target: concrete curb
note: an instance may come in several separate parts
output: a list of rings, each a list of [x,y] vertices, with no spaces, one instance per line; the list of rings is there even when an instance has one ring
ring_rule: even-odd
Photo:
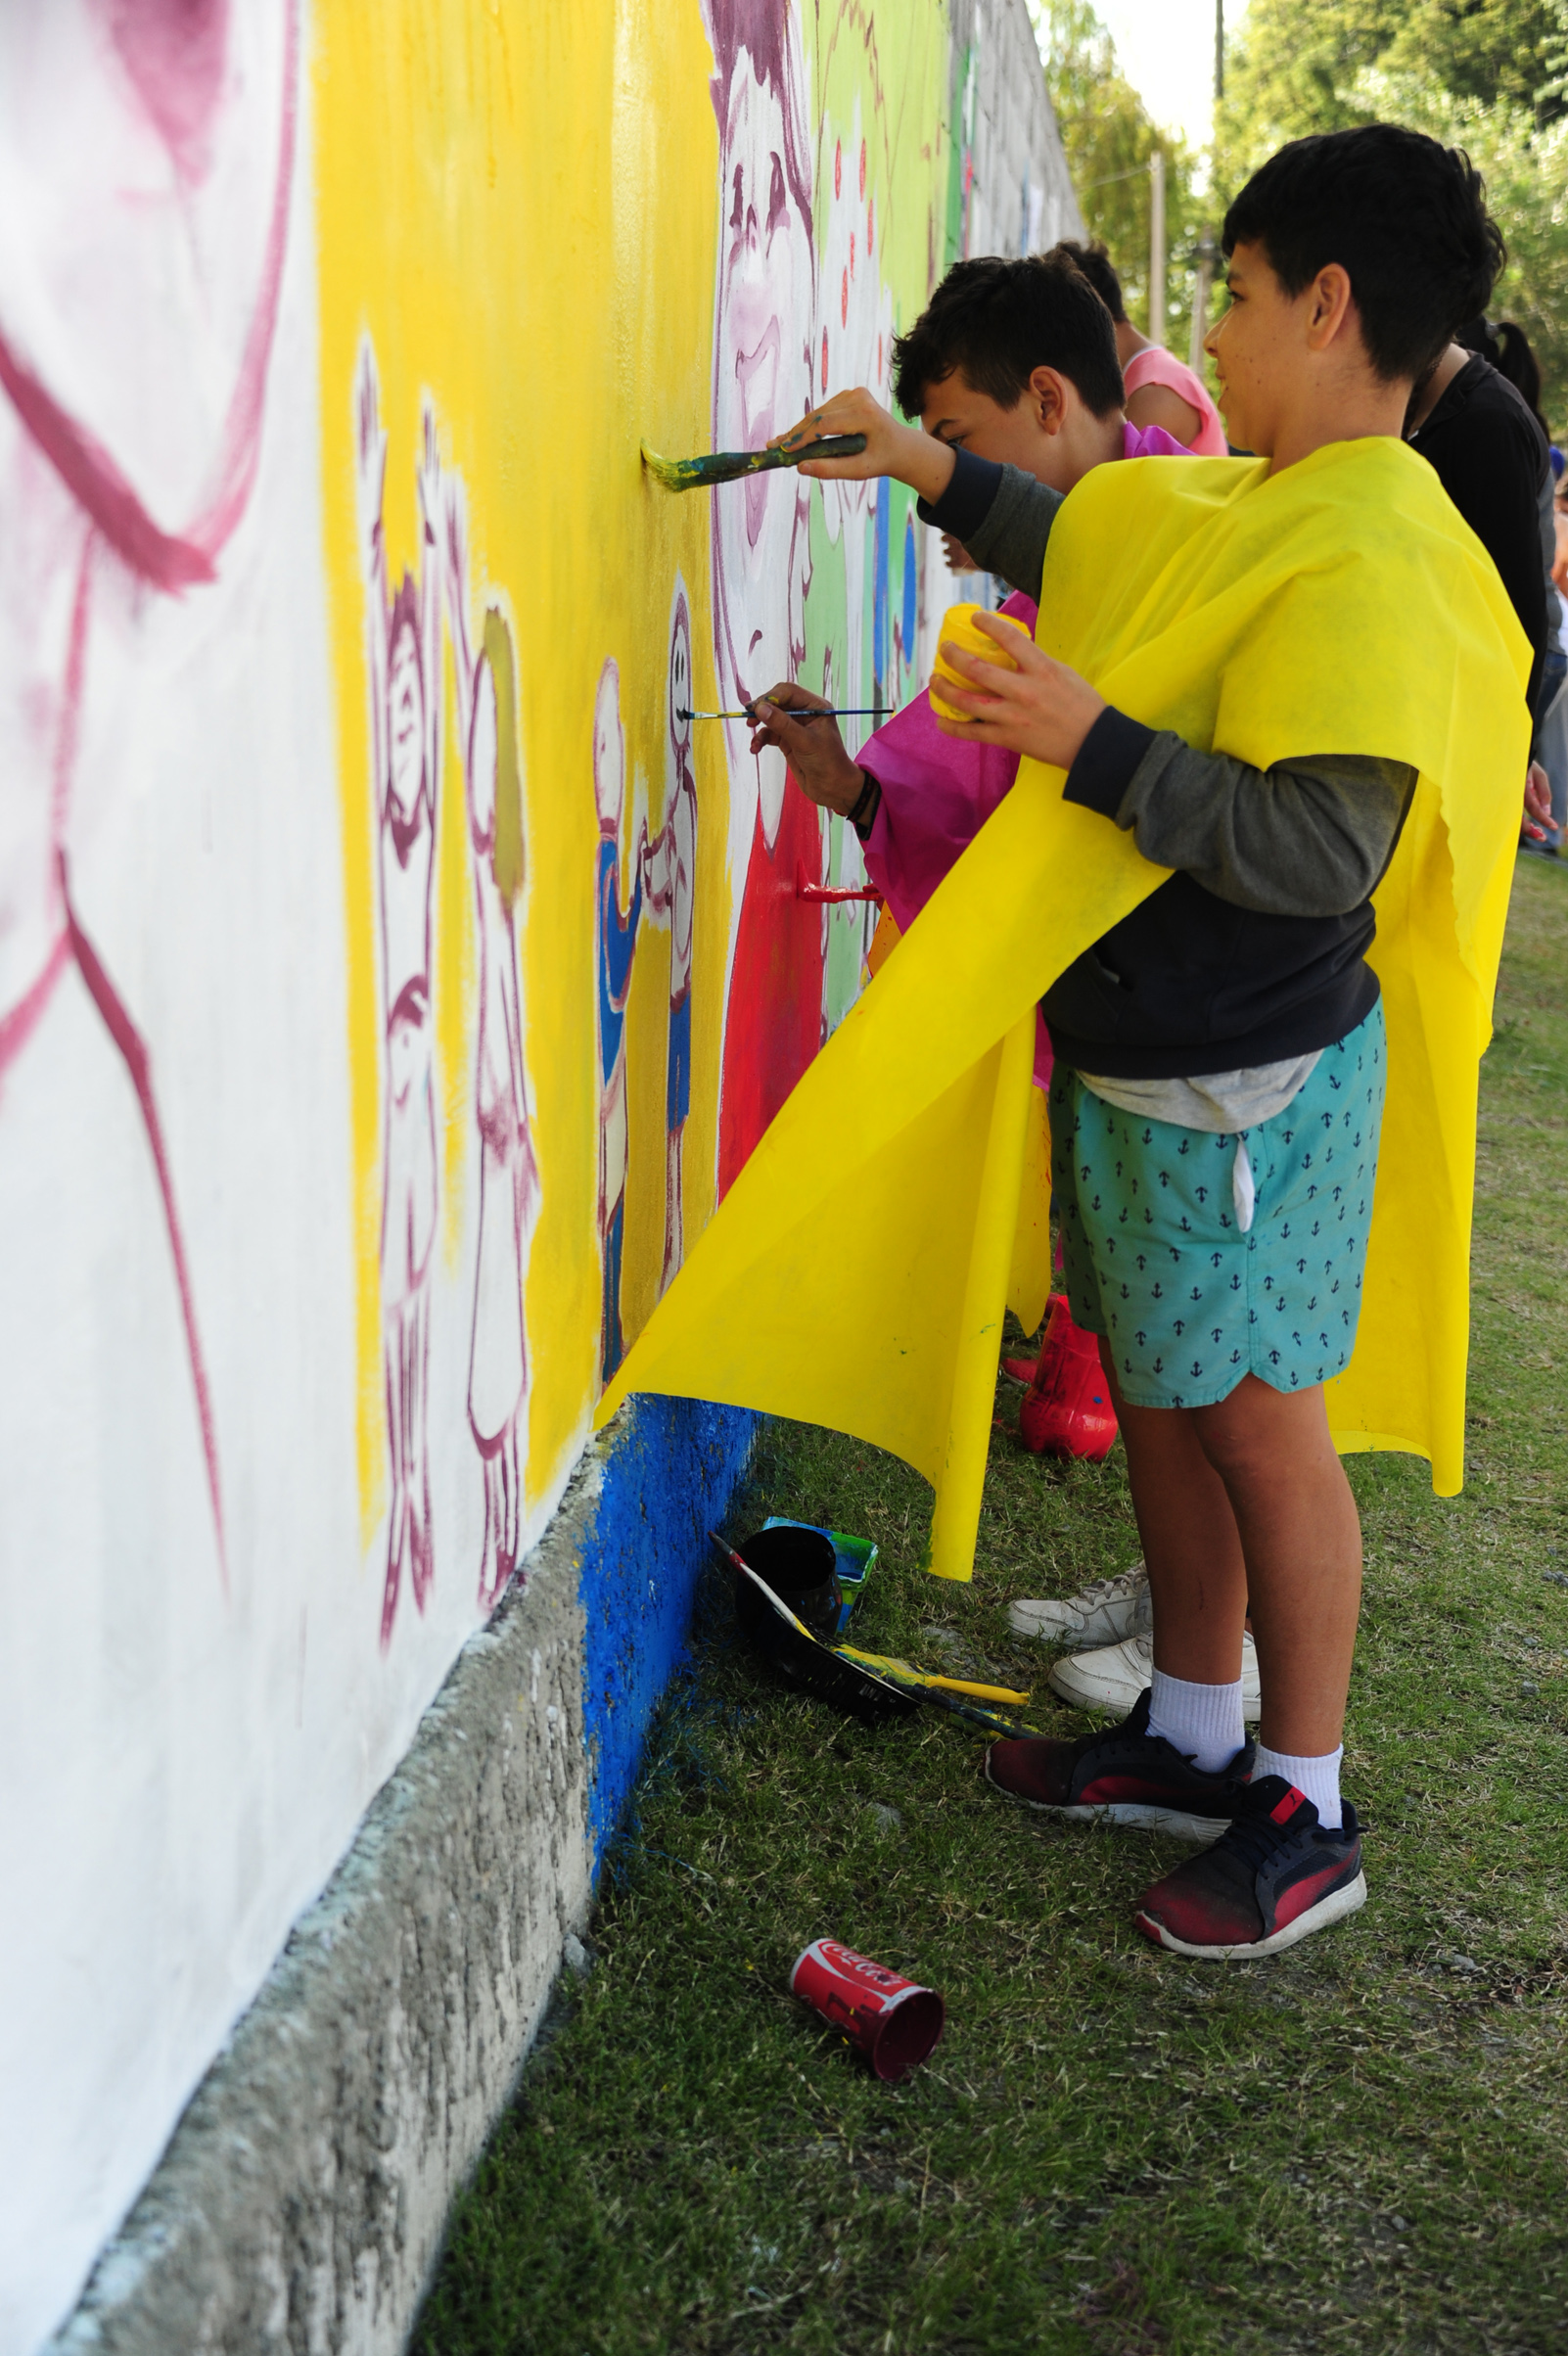
[[[567,1935],[584,1927],[590,1900],[589,1761],[583,1742],[584,1618],[577,1582],[603,1484],[603,1455],[590,1450],[528,1567],[528,1580],[461,1652],[402,1764],[378,1795],[325,1892],[299,1921],[261,1989],[188,2105],[149,2185],[98,2262],[78,2306],[44,2356],[239,2356],[239,2351],[389,2351],[403,2346],[440,2246],[448,2211],[518,2076],[547,2005]]]

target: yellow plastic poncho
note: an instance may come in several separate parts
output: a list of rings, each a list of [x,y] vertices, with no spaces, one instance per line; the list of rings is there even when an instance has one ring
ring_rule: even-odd
[[[1430,1458],[1439,1495],[1460,1487],[1478,1061],[1487,1043],[1528,751],[1528,647],[1491,562],[1424,461],[1397,439],[1334,443],[1271,478],[1264,461],[1147,459],[1101,467],[1080,484],[1058,514],[1044,570],[1037,638],[1132,717],[1259,765],[1321,753],[1381,757],[1415,766],[1420,779],[1396,855],[1377,893],[1375,948],[1389,1034],[1388,1089],[1358,1344],[1351,1365],[1327,1390],[1337,1447],[1410,1451]],[[699,1397],[825,1424],[895,1452],[936,1487],[931,1569],[971,1577],[1004,1303],[1038,1320],[1049,1276],[1039,1094],[1031,1087],[1034,1006],[1053,979],[1165,879],[1125,832],[1062,799],[1062,771],[1025,760],[1016,783],[781,1109],[600,1404],[600,1424],[636,1390]]]

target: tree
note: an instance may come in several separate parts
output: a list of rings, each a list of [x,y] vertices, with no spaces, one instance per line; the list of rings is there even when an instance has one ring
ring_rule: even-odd
[[[1555,421],[1568,419],[1568,114],[1564,109],[1568,62],[1568,0],[1253,0],[1229,58],[1225,100],[1220,114],[1215,163],[1216,193],[1228,197],[1274,148],[1293,137],[1377,120],[1397,121],[1466,149],[1487,180],[1490,203],[1508,242],[1510,259],[1493,300],[1493,316],[1515,316],[1527,331],[1543,367],[1545,413]]]
[[[1150,223],[1150,160],[1157,150],[1166,157],[1167,343],[1185,357],[1196,280],[1195,251],[1207,208],[1192,194],[1197,159],[1184,143],[1156,127],[1140,96],[1121,71],[1113,40],[1088,0],[1040,0],[1035,18],[1044,53],[1047,87],[1088,236],[1103,240],[1122,280],[1129,315],[1146,333],[1148,314]]]
[[[1561,100],[1541,96],[1552,75],[1563,12],[1556,0],[1253,0],[1230,53],[1220,135],[1221,153],[1249,169],[1286,139],[1373,119],[1368,104],[1385,78],[1486,109],[1499,103],[1527,110],[1542,127],[1561,111]]]

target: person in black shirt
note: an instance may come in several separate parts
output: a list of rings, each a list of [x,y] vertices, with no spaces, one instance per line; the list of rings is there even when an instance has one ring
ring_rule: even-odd
[[[1545,436],[1523,396],[1495,367],[1452,341],[1412,396],[1405,436],[1436,471],[1450,498],[1489,552],[1532,649],[1532,663],[1527,693],[1535,719],[1543,718],[1542,690],[1553,624],[1541,523],[1543,497],[1550,498],[1549,449]],[[1549,791],[1544,770],[1532,762],[1525,794],[1526,823],[1538,837],[1550,819]]]

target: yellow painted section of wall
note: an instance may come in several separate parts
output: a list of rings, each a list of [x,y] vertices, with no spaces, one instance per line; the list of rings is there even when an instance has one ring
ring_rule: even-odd
[[[443,460],[466,486],[474,595],[498,587],[517,622],[529,882],[522,914],[524,1010],[542,1195],[527,1288],[531,1382],[528,1489],[540,1496],[580,1439],[598,1387],[597,1106],[591,737],[596,679],[608,654],[620,663],[628,789],[640,769],[658,806],[664,796],[667,629],[676,567],[691,596],[697,704],[714,701],[707,503],[650,488],[638,461],[639,435],[673,452],[707,445],[715,254],[717,137],[707,86],[712,63],[696,6],[548,9],[512,0],[325,0],[314,16],[312,55],[325,525],[344,826],[357,1291],[359,1481],[366,1545],[385,1506],[387,1476],[380,1291],[383,1090],[375,832],[364,644],[365,599],[356,537],[352,391],[361,337],[374,346],[389,444],[384,511],[390,579],[419,560],[415,484],[422,396],[434,400]],[[433,982],[444,1268],[451,1270],[466,1211],[459,1195],[472,1143],[474,917],[448,670],[446,739],[438,814]],[[723,756],[716,729],[697,734],[699,820],[692,1109],[686,1134],[687,1234],[711,1212],[727,902]],[[629,1339],[657,1290],[664,1195],[663,1033],[668,1020],[668,934],[643,931],[628,1012],[630,1156],[624,1306]]]

